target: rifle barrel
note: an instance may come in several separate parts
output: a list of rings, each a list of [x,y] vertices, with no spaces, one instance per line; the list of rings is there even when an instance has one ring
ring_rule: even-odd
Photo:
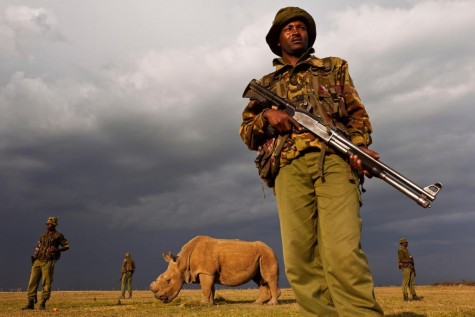
[[[361,160],[364,167],[371,172],[374,176],[383,180],[425,208],[430,208],[430,202],[435,200],[436,196],[442,188],[442,183],[436,183],[422,188],[387,165],[380,161],[375,159],[350,141],[346,136],[333,127],[329,131],[320,118],[301,109],[296,109],[296,107],[270,90],[260,84],[257,80],[253,79],[246,88],[242,97],[260,100],[262,102],[267,101],[281,108],[285,109],[301,125],[321,139],[325,143],[338,152],[346,159],[351,155],[356,154]]]

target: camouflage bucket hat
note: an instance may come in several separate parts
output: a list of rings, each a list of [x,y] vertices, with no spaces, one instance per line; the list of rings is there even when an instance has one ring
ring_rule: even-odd
[[[279,10],[276,15],[272,25],[266,37],[266,41],[270,48],[272,52],[279,56],[282,56],[281,48],[278,45],[279,36],[281,31],[283,27],[291,21],[297,19],[303,21],[307,27],[308,37],[308,48],[312,47],[315,42],[317,32],[316,31],[316,26],[315,22],[313,18],[309,13],[302,9],[297,7],[286,7]]]
[[[59,225],[58,224],[58,219],[55,217],[51,217],[53,216],[49,217],[48,218],[46,222],[47,225],[52,224],[55,226]]]
[[[399,244],[406,243],[408,243],[408,240],[404,238],[402,238],[399,240]]]

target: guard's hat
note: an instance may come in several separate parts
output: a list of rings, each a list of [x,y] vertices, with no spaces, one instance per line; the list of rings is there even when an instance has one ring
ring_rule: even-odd
[[[408,240],[404,238],[402,238],[399,240],[399,244],[406,243],[408,243]]]
[[[288,23],[293,20],[302,20],[305,24],[307,28],[308,38],[308,48],[312,47],[315,41],[317,32],[316,31],[316,26],[315,22],[313,18],[309,13],[302,9],[298,7],[286,7],[279,10],[276,15],[272,25],[266,37],[266,41],[273,53],[279,56],[283,56],[282,55],[281,49],[278,43],[280,32],[284,26]]]
[[[59,225],[58,224],[58,220],[57,217],[50,216],[50,218],[49,216],[46,222],[47,225],[51,224],[55,226]]]

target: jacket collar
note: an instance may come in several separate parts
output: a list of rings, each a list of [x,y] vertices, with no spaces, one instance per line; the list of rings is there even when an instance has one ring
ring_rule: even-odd
[[[324,67],[322,60],[312,55],[315,51],[313,48],[309,48],[300,58],[295,67],[296,68],[300,66],[305,64],[311,67]],[[278,58],[273,59],[273,65],[276,69],[275,73],[277,75],[282,73],[289,69],[293,68],[290,64],[286,64],[283,59],[282,57]]]

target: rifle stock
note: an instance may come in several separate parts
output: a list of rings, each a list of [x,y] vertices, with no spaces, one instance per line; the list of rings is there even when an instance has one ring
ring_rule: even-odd
[[[312,133],[346,159],[354,154],[358,156],[362,162],[363,167],[367,170],[374,176],[383,180],[425,208],[430,208],[430,203],[435,200],[436,196],[442,188],[442,183],[436,183],[422,188],[387,165],[380,161],[375,159],[350,141],[345,135],[335,128],[325,126],[321,118],[296,107],[286,100],[280,97],[272,91],[261,85],[257,80],[253,79],[246,88],[243,94],[244,98],[256,99],[262,102],[266,101],[284,110],[290,115],[302,126]]]

